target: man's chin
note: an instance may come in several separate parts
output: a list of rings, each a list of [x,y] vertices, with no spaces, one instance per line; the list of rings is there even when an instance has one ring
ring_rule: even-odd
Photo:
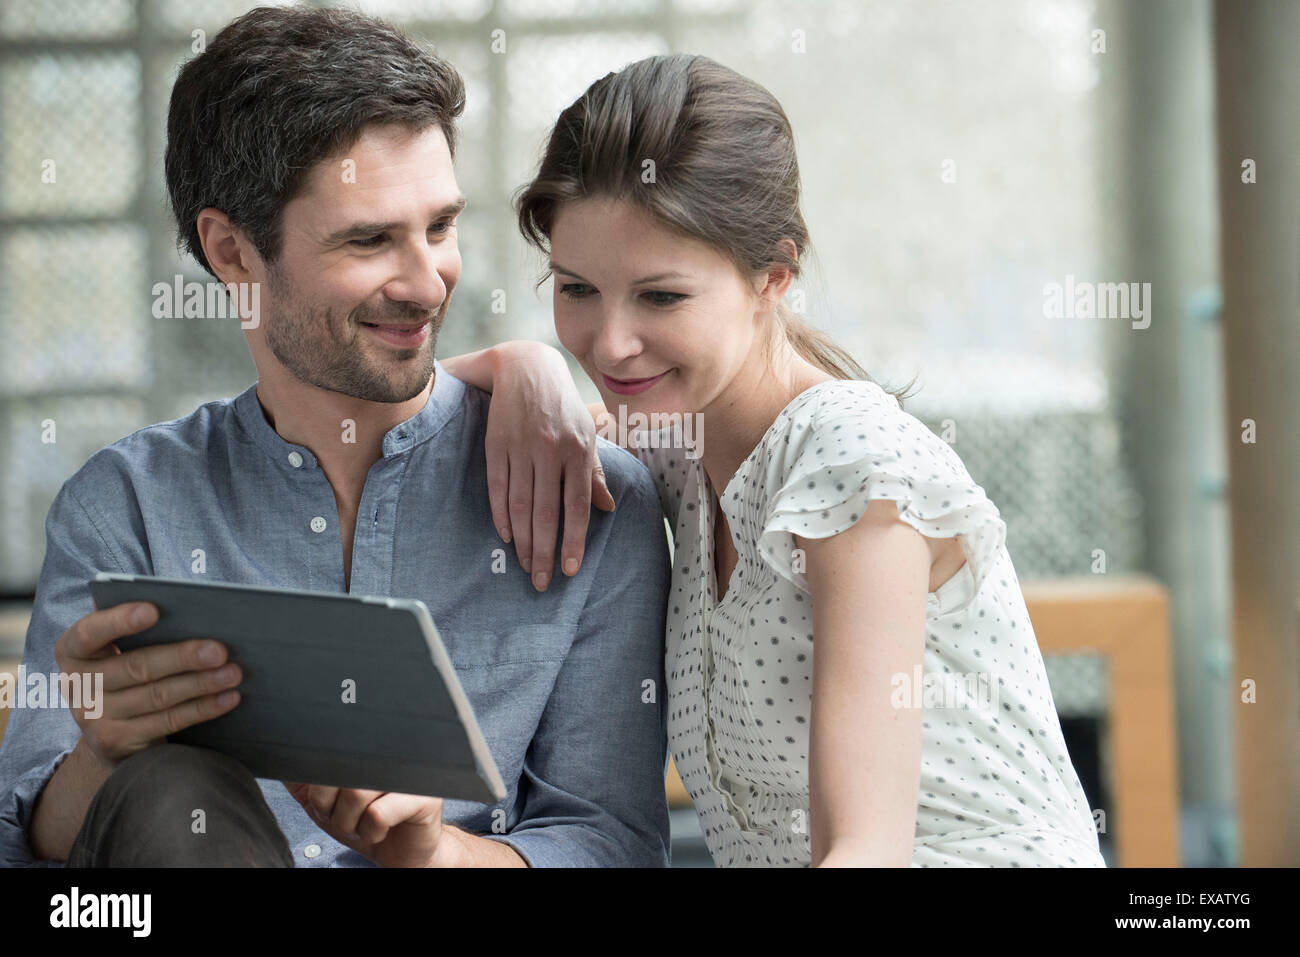
[[[411,369],[404,370],[405,374],[395,374],[390,371],[371,368],[358,368],[330,377],[328,381],[320,381],[308,383],[325,390],[356,399],[385,404],[400,404],[419,396],[428,386],[434,371],[431,361],[427,370],[420,374],[413,374]]]
[[[405,402],[421,394],[427,387],[435,371],[432,336],[416,349],[386,351],[380,355],[366,355],[362,364],[346,377],[344,387],[337,390],[365,400],[392,404]]]
[[[433,371],[418,381],[395,381],[391,380],[377,388],[362,390],[368,394],[355,396],[371,401],[390,404],[399,404],[410,400],[420,395],[428,386]]]

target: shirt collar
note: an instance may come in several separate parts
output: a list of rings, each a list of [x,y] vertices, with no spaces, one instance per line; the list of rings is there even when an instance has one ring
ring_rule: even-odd
[[[385,435],[381,445],[384,458],[401,454],[434,437],[464,406],[468,390],[464,382],[450,375],[439,362],[435,361],[434,386],[426,403],[415,415],[390,429]],[[317,467],[317,460],[307,447],[289,442],[279,435],[267,420],[258,398],[255,383],[234,399],[234,407],[236,418],[255,443],[274,459],[290,469]]]

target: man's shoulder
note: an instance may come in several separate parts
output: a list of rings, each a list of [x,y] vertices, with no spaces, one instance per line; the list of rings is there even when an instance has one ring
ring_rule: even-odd
[[[186,416],[145,426],[101,448],[89,457],[82,467],[68,479],[66,486],[76,493],[92,493],[95,489],[145,474],[164,481],[170,465],[210,454],[211,444],[236,428],[234,398],[223,398],[204,403]]]
[[[632,453],[617,444],[597,435],[597,453],[604,471],[607,485],[618,501],[620,497],[620,491],[629,490],[635,493],[643,494],[656,501],[656,491],[652,476],[646,465]]]
[[[646,498],[657,506],[657,494],[652,476],[645,464],[633,454],[620,446],[597,435],[597,453],[605,473],[606,483],[617,502],[621,502],[625,493],[639,499]],[[490,393],[464,382],[463,404],[471,434],[480,446],[486,437],[487,419],[491,397]]]

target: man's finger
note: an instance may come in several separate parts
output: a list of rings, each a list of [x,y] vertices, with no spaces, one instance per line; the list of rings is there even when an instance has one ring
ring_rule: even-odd
[[[327,822],[331,819],[335,803],[339,792],[339,788],[319,785],[310,785],[308,793],[308,803],[322,821]]]
[[[359,838],[358,826],[362,816],[371,803],[383,795],[383,791],[365,790],[348,788],[339,790],[329,821],[331,832],[352,839]]]
[[[158,621],[159,614],[155,605],[145,602],[130,602],[90,613],[74,624],[65,635],[65,651],[71,657],[77,659],[93,659],[111,652],[110,645],[118,638],[145,630]]]
[[[224,645],[213,640],[196,638],[188,641],[142,647],[104,660],[97,668],[104,673],[104,689],[109,692],[151,683],[167,677],[193,671],[200,672],[222,666],[226,661],[227,654]]]
[[[293,782],[283,781],[281,782],[290,794],[300,805],[305,803],[307,799],[308,785],[300,782]]]
[[[229,690],[213,695],[209,695],[183,702],[164,711],[159,711],[126,720],[120,724],[128,730],[121,736],[123,740],[145,742],[159,741],[185,728],[217,717],[233,709],[240,702],[240,693],[235,690]]]
[[[237,665],[230,663],[220,668],[201,671],[191,671],[143,684],[121,689],[105,702],[104,717],[120,720],[128,719],[166,710],[180,703],[205,696],[218,694],[228,688],[235,688],[242,680],[242,673]]]
[[[377,844],[384,840],[391,829],[404,824],[420,825],[428,823],[442,814],[442,800],[421,796],[390,792],[383,794],[369,805],[359,825],[359,833],[362,839],[370,844]]]

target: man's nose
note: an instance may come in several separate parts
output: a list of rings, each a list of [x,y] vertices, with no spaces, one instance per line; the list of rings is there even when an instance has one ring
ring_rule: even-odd
[[[443,274],[454,275],[458,262],[458,257],[452,257],[444,250],[425,247],[414,247],[403,254],[399,275],[384,288],[389,299],[416,304],[422,309],[432,312],[440,308],[448,296],[448,286]]]

